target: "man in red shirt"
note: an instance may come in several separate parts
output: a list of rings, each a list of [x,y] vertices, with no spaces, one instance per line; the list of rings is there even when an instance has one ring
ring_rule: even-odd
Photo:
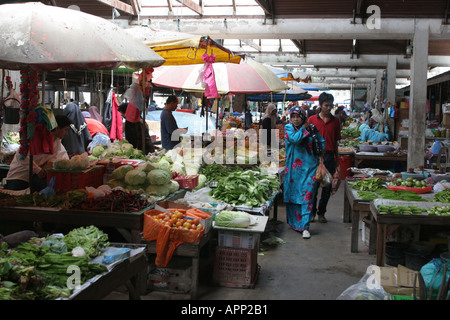
[[[340,174],[338,159],[338,142],[341,138],[341,127],[340,120],[331,114],[331,110],[333,106],[334,96],[325,92],[319,96],[319,106],[321,110],[319,113],[308,118],[308,123],[313,124],[325,140],[325,146],[323,160],[325,166],[331,175]],[[312,221],[314,221],[315,214],[317,214],[319,222],[326,223],[327,221],[325,214],[328,201],[331,195],[332,185],[322,188],[321,197],[317,207],[317,197],[318,191],[317,191],[313,202],[312,215]]]

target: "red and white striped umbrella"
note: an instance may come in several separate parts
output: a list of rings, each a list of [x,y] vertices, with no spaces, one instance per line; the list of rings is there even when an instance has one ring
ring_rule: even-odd
[[[214,71],[217,90],[219,94],[236,93],[264,93],[277,92],[290,88],[264,65],[250,59],[245,60],[238,64],[232,63],[212,63]],[[196,65],[162,66],[154,68],[153,77],[152,81],[156,86],[173,88],[179,90],[194,92],[205,92],[205,83],[203,83],[203,73],[204,65],[198,64]]]

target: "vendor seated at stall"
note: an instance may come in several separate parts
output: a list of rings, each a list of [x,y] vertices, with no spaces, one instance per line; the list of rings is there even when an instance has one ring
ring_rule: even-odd
[[[87,125],[88,130],[92,137],[92,141],[88,144],[88,150],[92,150],[95,146],[100,145],[106,146],[111,140],[109,136],[109,133],[105,125],[99,121],[95,119],[91,118],[91,114],[87,111],[83,111],[82,114]]]
[[[384,128],[384,132],[379,132],[379,127],[381,120],[378,116],[372,116],[370,119],[368,124],[366,123],[360,125],[359,130],[361,133],[359,140],[362,142],[366,142],[370,141],[375,144],[380,143],[378,142],[388,141],[389,137],[389,130],[387,124]]]
[[[58,126],[50,132],[53,138],[53,154],[41,154],[33,156],[33,164],[31,180],[32,185],[38,192],[47,187],[46,168],[52,167],[53,161],[57,159],[69,159],[67,152],[61,141],[68,133],[69,128],[72,123],[68,117],[63,115],[54,115]],[[12,190],[23,190],[28,188],[30,175],[29,166],[29,154],[22,160],[20,153],[17,151],[10,165],[10,168],[5,179],[6,181],[5,189]]]

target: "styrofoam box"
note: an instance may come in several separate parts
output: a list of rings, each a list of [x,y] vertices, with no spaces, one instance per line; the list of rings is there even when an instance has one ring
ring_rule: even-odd
[[[218,230],[218,245],[222,247],[240,248],[247,249],[253,249],[257,247],[259,242],[260,235],[259,233],[241,232]]]

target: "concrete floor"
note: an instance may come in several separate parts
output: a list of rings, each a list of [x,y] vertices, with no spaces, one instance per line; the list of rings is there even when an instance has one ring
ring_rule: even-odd
[[[231,288],[218,286],[211,283],[211,265],[205,266],[199,276],[198,300],[334,300],[346,289],[360,280],[369,265],[375,264],[375,256],[367,253],[367,248],[359,236],[359,253],[350,253],[351,223],[343,223],[343,208],[344,190],[342,186],[335,195],[330,199],[326,216],[329,223],[313,222],[310,229],[311,239],[303,239],[300,233],[292,230],[286,223],[285,208],[283,204],[279,205],[277,221],[271,220],[262,238],[273,235],[283,239],[286,243],[273,246],[262,246],[265,250],[259,253],[257,261],[260,266],[260,272],[253,288]],[[120,290],[109,295],[106,299],[111,300],[128,298],[126,292]],[[155,299],[150,295],[140,297],[144,299]]]

